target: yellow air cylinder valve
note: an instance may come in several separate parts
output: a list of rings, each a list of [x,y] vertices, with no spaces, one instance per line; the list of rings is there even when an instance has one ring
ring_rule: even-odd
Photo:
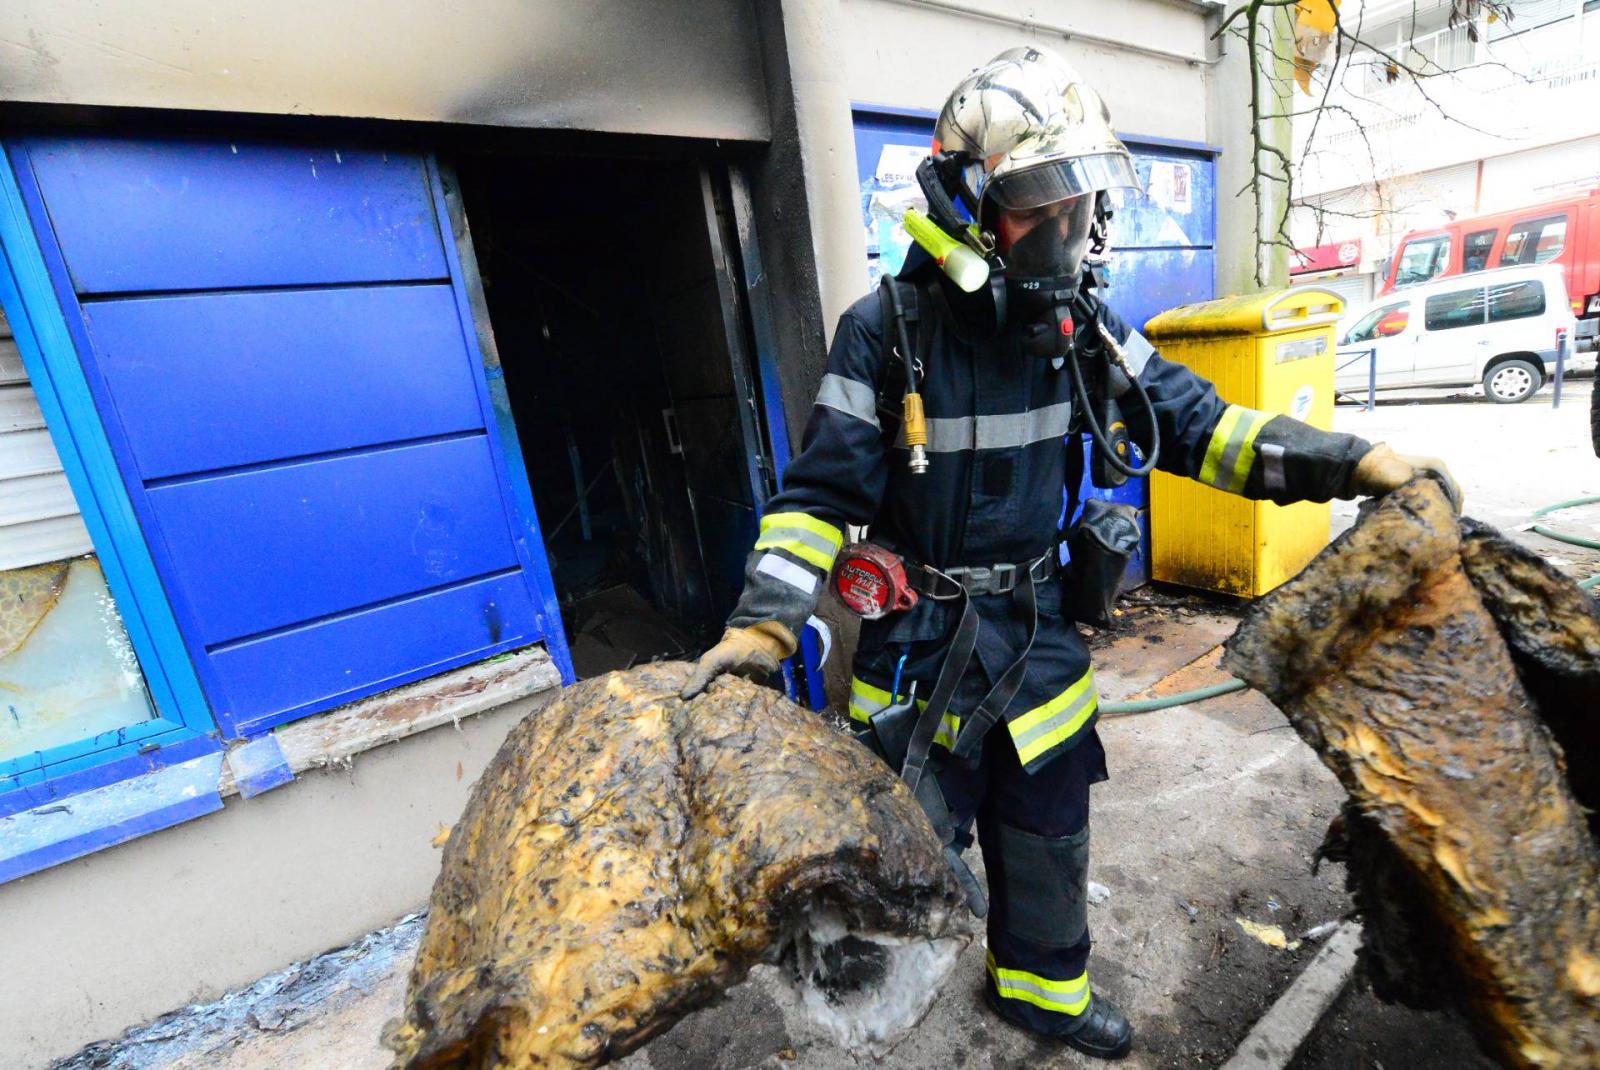
[[[920,393],[908,391],[903,398],[903,433],[910,452],[909,467],[914,474],[924,474],[929,466],[926,453],[927,429],[922,400]]]

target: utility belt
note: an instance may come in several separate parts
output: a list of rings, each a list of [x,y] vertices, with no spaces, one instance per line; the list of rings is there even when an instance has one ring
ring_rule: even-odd
[[[1013,593],[1019,582],[1029,578],[1036,584],[1050,580],[1058,571],[1056,547],[1052,548],[1031,561],[983,566],[963,566],[940,570],[933,567],[908,563],[906,571],[911,587],[921,595],[939,601],[956,600],[964,593],[971,597]]]
[[[1020,584],[1034,585],[1049,580],[1058,571],[1056,546],[1025,562],[939,569],[907,560],[892,550],[872,542],[854,542],[838,553],[830,583],[839,600],[854,613],[870,621],[914,606],[920,596],[943,602],[981,596],[1014,593]]]

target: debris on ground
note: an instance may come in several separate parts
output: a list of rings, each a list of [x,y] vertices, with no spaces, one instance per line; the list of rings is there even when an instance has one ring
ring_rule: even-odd
[[[1562,751],[1591,756],[1600,735],[1600,615],[1573,582],[1483,525],[1457,519],[1436,484],[1421,478],[1382,500],[1299,575],[1257,604],[1228,646],[1223,666],[1272,698],[1339,780],[1350,797],[1325,849],[1344,863],[1367,933],[1362,957],[1378,994],[1422,1007],[1450,1003],[1463,1009],[1487,1050],[1511,1067],[1595,1066],[1600,1045],[1600,858],[1585,809],[1600,803],[1591,769],[1568,770]]]
[[[921,1018],[972,933],[962,896],[923,812],[898,778],[869,751],[767,688],[726,676],[689,703],[677,698],[690,666],[665,662],[581,683],[514,729],[480,781],[447,844],[401,1020],[391,1023],[385,1039],[403,1070],[598,1066],[625,1054],[742,979],[756,963],[783,960],[813,1018],[847,1047],[882,1051]]]
[[[395,925],[368,934],[348,946],[291,965],[211,1002],[181,1007],[112,1039],[91,1044],[69,1057],[52,1063],[50,1070],[160,1070],[219,1066],[229,1054],[271,1034],[273,1041],[308,1025],[338,1009],[361,1000],[410,960],[425,923],[425,915],[417,912],[399,920]]]
[[[571,637],[571,654],[576,675],[583,679],[649,662],[685,657],[693,644],[665,614],[631,585],[617,584],[587,595],[563,606],[563,620]]]
[[[1282,950],[1297,950],[1302,945],[1300,940],[1290,940],[1279,925],[1257,923],[1242,917],[1236,917],[1235,921],[1244,932],[1267,946]]]

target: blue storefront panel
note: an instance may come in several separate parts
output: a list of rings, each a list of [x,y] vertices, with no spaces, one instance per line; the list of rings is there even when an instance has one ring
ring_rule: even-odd
[[[135,464],[145,480],[482,429],[483,421],[455,311],[455,296],[449,284],[244,292],[91,302],[83,308],[101,372],[117,406]],[[150,360],[151,339],[163,340],[161,360]]]
[[[455,252],[439,219],[443,203],[435,170],[425,157],[379,151],[185,139],[37,138],[7,146],[32,224],[119,474],[189,655],[224,735],[244,734],[501,651],[545,639],[569,676],[546,565],[525,491],[513,488]]]
[[[363,451],[164,484],[146,491],[154,517],[182,581],[197,635],[207,648],[291,626],[310,627],[327,616],[518,567],[486,438],[481,432],[463,437]],[[503,630],[516,633],[531,627],[531,605],[512,606]]]
[[[449,274],[422,157],[365,150],[183,139],[51,138],[27,141],[24,152],[50,211],[50,220],[76,294],[97,294],[446,279]]]
[[[1130,139],[1129,144],[1144,191],[1123,190],[1114,192],[1113,252],[1109,260],[1110,302],[1127,321],[1140,329],[1153,315],[1172,307],[1212,299],[1215,291],[1215,202],[1214,159],[1209,150],[1149,144]]]

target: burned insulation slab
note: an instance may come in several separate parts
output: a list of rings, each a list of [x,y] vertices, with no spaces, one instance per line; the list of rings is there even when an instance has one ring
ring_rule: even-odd
[[[759,962],[783,962],[814,1019],[845,1045],[880,1052],[922,1016],[969,935],[962,897],[920,808],[891,771],[864,748],[768,688],[727,677],[687,704],[676,697],[689,672],[684,663],[660,663],[583,682],[515,728],[477,785],[447,844],[401,1020],[391,1023],[384,1036],[402,1070],[520,1070],[532,1067],[593,1067],[622,1056],[736,982]]]
[[[1291,581],[1260,602],[1228,643],[1223,666],[1272,698],[1340,780],[1350,798],[1330,838],[1330,851],[1349,864],[1349,879],[1368,934],[1364,955],[1380,994],[1423,1006],[1452,1002],[1467,1014],[1489,1054],[1513,1067],[1600,1067],[1600,854],[1585,810],[1596,805],[1592,769],[1600,720],[1600,616],[1573,583],[1483,525],[1456,518],[1434,483],[1421,479],[1388,496]]]

